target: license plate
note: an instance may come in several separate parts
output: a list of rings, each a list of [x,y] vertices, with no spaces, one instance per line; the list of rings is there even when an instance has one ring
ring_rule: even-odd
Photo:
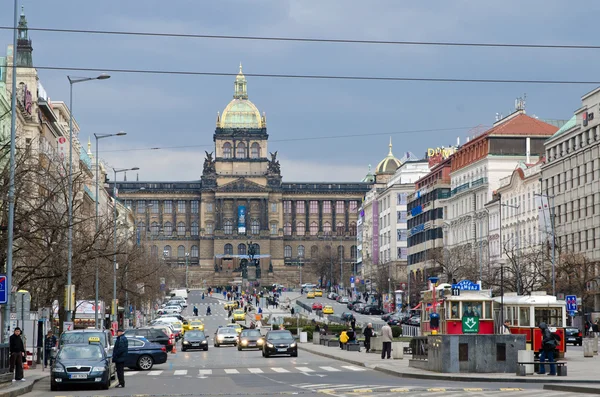
[[[575,341],[575,338],[570,338],[572,337],[566,339],[569,341]]]
[[[277,349],[278,352],[287,352],[287,349],[285,348],[281,348],[283,349]]]
[[[251,347],[256,347],[256,344],[254,343],[249,343],[248,346]]]
[[[70,378],[73,379],[87,379],[87,374],[70,374]]]
[[[192,343],[192,346],[198,346],[201,344],[197,343]]]

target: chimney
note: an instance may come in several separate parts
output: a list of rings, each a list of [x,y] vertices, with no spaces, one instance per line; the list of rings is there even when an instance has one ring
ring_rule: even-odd
[[[526,163],[529,164],[530,162],[530,137],[527,137],[526,140]]]

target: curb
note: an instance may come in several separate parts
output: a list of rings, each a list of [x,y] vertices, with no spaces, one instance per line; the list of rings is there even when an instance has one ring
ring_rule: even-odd
[[[600,394],[600,388],[596,387],[595,388],[591,387],[582,386],[568,385],[544,385],[543,390],[559,391],[573,393]]]
[[[368,368],[390,375],[402,378],[406,378],[432,380],[441,380],[457,382],[492,382],[531,383],[544,384],[553,383],[557,384],[561,383],[568,384],[598,384],[599,380],[583,379],[578,380],[568,379],[558,379],[558,377],[542,378],[534,375],[522,377],[498,378],[489,377],[484,374],[469,377],[443,374],[425,374],[405,372],[400,372],[384,367],[380,366],[380,364],[368,365],[361,361],[357,361],[340,357],[335,355],[303,348],[300,344],[299,349],[313,354],[332,359],[349,363]],[[600,395],[600,389],[594,389],[599,391],[596,393]],[[567,386],[554,386],[557,387],[569,387]]]
[[[36,383],[49,377],[50,374],[47,375],[43,375],[38,378],[33,379],[33,380],[22,387],[18,387],[12,390],[5,390],[7,391],[0,390],[0,397],[16,397],[31,392],[33,388]]]

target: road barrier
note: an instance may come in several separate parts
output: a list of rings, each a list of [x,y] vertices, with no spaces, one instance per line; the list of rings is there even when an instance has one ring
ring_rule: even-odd
[[[402,324],[402,335],[405,336],[409,336],[416,337],[421,336],[421,331],[419,326],[408,325],[406,324]]]

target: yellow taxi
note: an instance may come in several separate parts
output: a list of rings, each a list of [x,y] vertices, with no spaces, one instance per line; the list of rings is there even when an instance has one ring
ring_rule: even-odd
[[[198,320],[192,320],[190,321],[189,321],[187,326],[187,330],[195,330],[204,331],[204,325],[202,321]]]
[[[239,307],[239,303],[236,301],[231,301],[233,302],[229,302],[224,305],[224,309],[227,310],[232,309],[237,309]]]
[[[237,324],[228,324],[227,327],[230,328],[234,328],[236,331],[238,335],[242,332],[243,328],[241,325]]]
[[[315,297],[315,292],[311,291],[312,292],[308,292],[306,298],[309,299],[314,299]]]
[[[246,312],[245,314],[244,310],[235,310],[233,313],[233,320],[236,321],[245,321],[246,317]]]
[[[322,297],[323,295],[323,291],[321,290],[315,290],[314,293],[315,296],[318,297]]]
[[[332,306],[330,305],[325,305],[323,309],[323,314],[334,314],[334,310]]]

